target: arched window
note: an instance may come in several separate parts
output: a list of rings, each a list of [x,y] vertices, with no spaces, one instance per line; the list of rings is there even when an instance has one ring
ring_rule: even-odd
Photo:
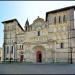
[[[61,23],[61,16],[59,16],[59,23]]]
[[[20,44],[20,48],[21,50],[21,46]]]
[[[22,48],[23,50],[23,46],[22,44]]]
[[[11,46],[11,53],[13,53],[13,46]]]
[[[9,47],[7,45],[7,55],[9,52]]]
[[[64,14],[63,18],[63,22],[66,22],[66,18]]]
[[[54,24],[56,24],[56,17],[54,17]]]
[[[60,44],[62,49],[64,47],[64,43],[63,43]]]
[[[38,36],[40,36],[40,31],[38,31]]]

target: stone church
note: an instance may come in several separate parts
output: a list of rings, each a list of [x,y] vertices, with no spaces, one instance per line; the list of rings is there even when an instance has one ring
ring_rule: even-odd
[[[41,63],[64,63],[62,62],[67,63],[75,63],[75,29],[74,22],[75,14],[74,9],[75,11],[75,6],[69,6],[71,7],[67,7],[51,11],[47,12],[46,11],[46,16],[45,20],[39,17],[39,16],[34,20],[32,24],[29,24],[28,18],[25,24],[24,28],[22,28],[22,27],[17,20],[18,19],[13,19],[1,22],[4,24],[4,42],[3,47],[4,61],[8,61],[23,62]]]

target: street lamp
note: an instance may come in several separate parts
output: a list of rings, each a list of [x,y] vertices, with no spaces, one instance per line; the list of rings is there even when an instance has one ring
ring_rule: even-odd
[[[70,51],[71,55],[70,64],[74,63],[72,61],[72,49],[74,48],[70,47]]]
[[[11,49],[10,51],[10,64],[11,62]]]
[[[17,47],[16,46],[17,42],[13,42],[14,50],[14,59],[15,63],[17,60],[15,56],[16,51]]]

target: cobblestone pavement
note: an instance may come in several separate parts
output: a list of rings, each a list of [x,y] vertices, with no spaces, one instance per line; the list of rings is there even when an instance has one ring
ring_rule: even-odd
[[[14,63],[10,64],[0,64],[0,74],[75,74],[75,64],[26,64],[18,63],[20,64]]]

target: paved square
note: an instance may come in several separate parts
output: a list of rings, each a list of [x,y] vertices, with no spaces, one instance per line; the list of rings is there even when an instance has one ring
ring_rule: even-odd
[[[15,63],[11,64],[0,64],[0,74],[75,74],[75,64],[24,64],[20,63],[18,64]]]

